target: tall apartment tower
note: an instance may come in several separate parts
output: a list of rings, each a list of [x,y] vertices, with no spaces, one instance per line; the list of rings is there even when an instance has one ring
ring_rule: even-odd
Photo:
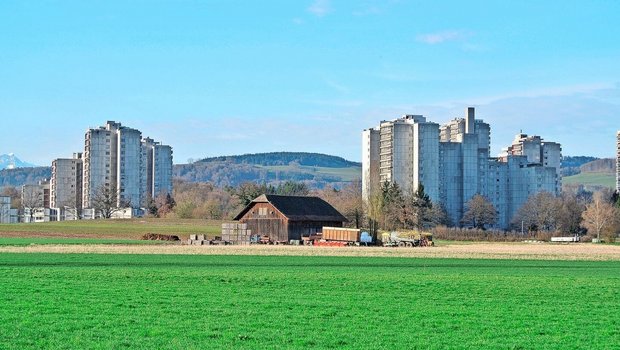
[[[560,164],[561,160],[561,147],[557,143],[545,142],[538,136],[529,137],[523,134],[518,135],[506,156],[498,159],[490,159],[490,125],[481,120],[475,119],[475,109],[469,106],[463,117],[455,119],[441,126],[427,121],[422,115],[407,115],[392,121],[382,121],[378,127],[363,131],[362,172],[362,194],[365,201],[370,199],[371,194],[380,190],[380,184],[385,181],[397,183],[405,193],[410,193],[423,184],[426,192],[435,204],[441,205],[446,211],[453,225],[460,225],[468,202],[477,194],[483,195],[493,203],[499,214],[498,228],[508,228],[515,213],[530,195],[544,190],[559,195],[561,188]],[[619,152],[620,156],[620,139],[619,135]]]
[[[617,162],[616,182],[616,190],[620,192],[620,131],[618,131],[617,134],[617,157],[616,164]]]
[[[380,146],[380,128],[378,127],[364,130],[362,134],[362,197],[367,200],[369,200],[373,194],[377,193],[380,187],[380,179],[379,172],[380,154],[379,150]]]
[[[73,158],[57,159],[52,162],[52,175],[50,183],[50,207],[55,208],[68,207],[78,209],[82,209],[82,188],[83,174],[82,153],[74,153]]]
[[[128,203],[131,208],[138,208],[142,206],[143,196],[141,181],[143,168],[142,163],[141,132],[135,129],[120,126],[117,130],[116,147],[117,152],[116,159],[116,187],[119,191],[119,203]]]
[[[153,198],[163,193],[172,193],[172,182],[173,152],[170,146],[160,144],[149,138],[145,138],[142,142],[142,146],[143,164],[144,168],[143,173],[143,196]]]
[[[105,186],[116,186],[116,168],[117,164],[116,160],[117,150],[116,146],[118,142],[116,130],[120,124],[109,121],[104,127],[89,129],[85,135],[85,145],[83,157],[83,189],[82,208],[93,208],[93,200],[98,190]]]
[[[142,133],[138,130],[126,127],[114,121],[108,121],[105,126],[89,129],[85,135],[85,147],[83,159],[83,185],[82,204],[84,208],[93,208],[93,197],[102,186],[110,186],[119,192],[118,204],[127,202],[133,208],[140,208],[145,198],[161,192],[170,193],[172,189],[172,150],[170,146],[161,145],[149,138],[142,139]]]
[[[373,193],[377,193],[382,183],[391,182],[398,184],[403,193],[411,193],[416,191],[421,183],[425,187],[426,192],[432,200],[437,200],[439,196],[437,188],[439,180],[439,151],[438,147],[439,133],[439,124],[428,122],[422,115],[406,115],[398,119],[390,121],[382,121],[378,127],[365,130],[362,135],[363,162],[362,167],[362,190],[364,198],[368,200]]]
[[[456,118],[446,124],[442,125],[440,129],[440,140],[439,144],[441,160],[440,165],[440,201],[446,210],[451,222],[458,224],[463,216],[467,202],[477,194],[485,194],[488,186],[488,161],[490,153],[490,125],[475,119],[475,110],[472,106],[465,110],[465,118]]]

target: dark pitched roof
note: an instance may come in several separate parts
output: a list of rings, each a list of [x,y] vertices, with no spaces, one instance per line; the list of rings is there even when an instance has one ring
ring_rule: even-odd
[[[329,221],[344,222],[348,221],[344,216],[328,203],[322,199],[317,197],[299,196],[265,195],[261,195],[255,199],[234,218],[234,220],[239,220],[257,203],[270,203],[288,219],[294,221]]]

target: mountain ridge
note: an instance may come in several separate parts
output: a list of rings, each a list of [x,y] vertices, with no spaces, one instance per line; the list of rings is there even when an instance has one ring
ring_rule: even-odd
[[[0,154],[0,170],[8,169],[27,168],[32,168],[37,166],[30,163],[25,162],[20,159],[13,153],[6,154]]]

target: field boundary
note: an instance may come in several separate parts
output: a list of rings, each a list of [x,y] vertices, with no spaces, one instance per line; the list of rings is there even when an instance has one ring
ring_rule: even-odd
[[[109,244],[103,245],[90,244],[72,245],[55,244],[20,246],[0,246],[0,253],[44,253],[77,254],[83,253],[94,254],[150,254],[173,255],[240,255],[271,256],[331,256],[356,257],[434,258],[489,259],[548,260],[589,261],[620,261],[620,245],[585,244],[538,244],[515,243],[473,243],[468,245],[458,244],[448,244],[437,247],[421,248],[348,247],[341,248],[325,247],[287,246],[269,246],[265,245],[247,246],[221,246],[137,245]]]

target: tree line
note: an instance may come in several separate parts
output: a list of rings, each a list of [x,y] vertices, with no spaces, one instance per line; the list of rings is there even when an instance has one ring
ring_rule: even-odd
[[[406,193],[395,183],[383,183],[378,193],[372,195],[367,204],[362,201],[361,182],[355,181],[342,187],[328,186],[321,189],[311,189],[305,182],[285,181],[276,185],[245,182],[237,186],[219,187],[209,183],[198,183],[175,179],[172,193],[147,199],[143,205],[149,216],[188,219],[230,220],[254,199],[263,194],[272,194],[306,196],[311,195],[320,197],[332,205],[348,219],[348,226],[368,229],[376,235],[379,230],[425,230],[435,232],[448,239],[485,239],[502,240],[521,239],[525,237],[548,237],[552,235],[584,235],[606,241],[614,241],[620,229],[620,195],[610,190],[604,190],[594,193],[583,190],[566,191],[560,197],[544,191],[530,197],[518,211],[512,220],[510,232],[493,230],[498,219],[497,210],[489,200],[481,195],[476,195],[466,204],[463,216],[458,222],[451,222],[444,208],[431,200],[421,184],[414,193]],[[108,217],[114,213],[117,193],[103,191],[97,195],[97,209]],[[14,206],[23,208],[36,206],[15,187],[8,186],[1,189],[0,194],[12,197]]]

